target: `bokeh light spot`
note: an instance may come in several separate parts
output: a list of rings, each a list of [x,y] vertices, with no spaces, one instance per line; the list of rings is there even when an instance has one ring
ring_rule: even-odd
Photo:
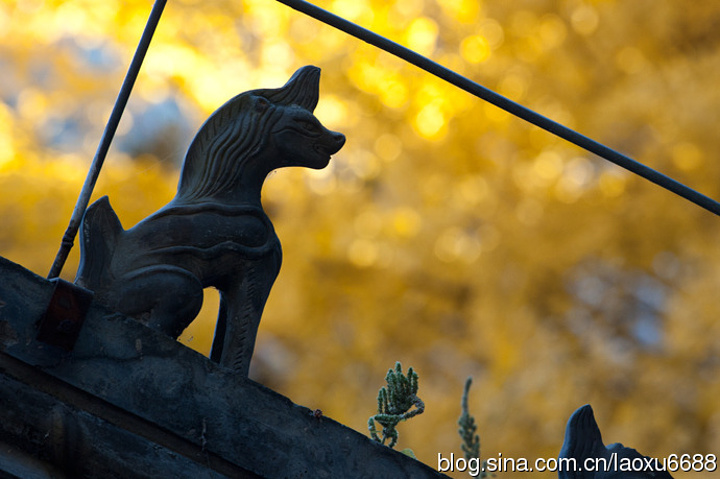
[[[492,53],[490,44],[486,38],[480,35],[474,35],[467,37],[461,42],[460,51],[463,59],[471,63],[480,63],[489,59]]]
[[[363,268],[371,267],[377,262],[379,254],[379,249],[376,243],[367,239],[358,239],[352,242],[348,250],[348,259],[356,266]]]
[[[504,96],[515,101],[520,101],[525,96],[528,86],[528,82],[525,76],[517,73],[508,73],[501,81],[498,86],[498,92]]]
[[[414,126],[420,135],[428,139],[439,139],[445,131],[444,127],[446,123],[444,114],[438,102],[434,102],[424,106],[414,119]]]
[[[533,166],[535,173],[542,178],[546,180],[554,180],[563,172],[563,162],[561,157],[557,152],[551,151],[543,151],[536,159]]]
[[[400,208],[394,212],[392,223],[394,231],[398,236],[405,238],[410,238],[416,236],[420,231],[422,224],[422,218],[413,208],[403,207],[405,208]]]
[[[597,11],[591,5],[581,5],[572,12],[571,19],[571,25],[576,32],[582,35],[589,35],[595,32],[599,23],[599,17]]]
[[[422,17],[412,21],[406,32],[406,40],[408,48],[414,50],[423,55],[431,55],[435,48],[438,32],[438,24],[433,20],[426,17]]]
[[[539,36],[542,43],[543,47],[547,49],[554,48],[562,44],[566,37],[567,30],[563,21],[556,15],[546,15],[543,18],[539,26]]]
[[[684,171],[690,171],[696,169],[702,165],[703,161],[703,153],[695,144],[688,142],[682,142],[675,146],[672,151],[673,162],[678,168]]]
[[[403,147],[402,142],[398,136],[389,133],[385,133],[377,138],[375,141],[374,146],[375,153],[383,160],[388,162],[396,160],[400,156]]]

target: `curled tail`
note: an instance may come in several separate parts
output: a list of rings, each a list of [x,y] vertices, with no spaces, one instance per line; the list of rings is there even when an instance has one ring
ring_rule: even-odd
[[[95,291],[111,279],[109,268],[110,262],[116,246],[119,235],[124,231],[119,219],[110,204],[107,196],[103,196],[92,204],[86,211],[82,221],[80,233],[81,257],[77,275],[75,281],[79,285]]]

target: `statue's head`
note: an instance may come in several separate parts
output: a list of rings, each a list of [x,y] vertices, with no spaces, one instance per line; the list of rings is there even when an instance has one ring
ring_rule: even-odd
[[[634,449],[626,447],[619,443],[605,446],[591,406],[585,405],[574,412],[567,424],[564,443],[559,456],[559,466],[564,468],[558,472],[559,479],[672,479],[671,475],[664,470],[665,466],[662,461],[644,456]]]
[[[210,198],[221,195],[236,188],[244,174],[262,178],[273,169],[289,166],[298,166],[319,169],[327,166],[331,155],[339,151],[345,141],[344,135],[328,130],[312,114],[318,102],[320,69],[313,66],[307,66],[298,70],[283,87],[275,89],[257,89],[240,94],[230,100],[213,113],[200,129],[190,146],[183,167],[177,196],[191,199]]]

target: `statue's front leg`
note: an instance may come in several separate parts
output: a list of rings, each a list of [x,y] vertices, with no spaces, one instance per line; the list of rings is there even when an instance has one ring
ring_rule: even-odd
[[[211,357],[225,367],[247,377],[251,360],[255,345],[257,333],[263,310],[271,288],[277,274],[277,269],[259,261],[248,263],[241,280],[220,289],[221,299],[221,305]]]

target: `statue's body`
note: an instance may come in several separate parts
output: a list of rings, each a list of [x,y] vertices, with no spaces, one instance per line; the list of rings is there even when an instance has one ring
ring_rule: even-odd
[[[81,233],[82,255],[76,283],[94,291],[97,299],[113,309],[133,317],[175,338],[191,323],[201,308],[204,287],[216,287],[221,293],[221,308],[211,357],[225,366],[247,375],[261,314],[281,263],[281,247],[272,225],[262,208],[260,194],[264,180],[270,171],[284,166],[301,166],[321,170],[344,144],[345,136],[325,129],[312,114],[318,99],[319,68],[303,67],[282,88],[250,91],[237,96],[218,109],[205,123],[192,142],[184,163],[177,194],[170,203],[129,230],[124,230],[105,196],[90,206],[84,218]]]

